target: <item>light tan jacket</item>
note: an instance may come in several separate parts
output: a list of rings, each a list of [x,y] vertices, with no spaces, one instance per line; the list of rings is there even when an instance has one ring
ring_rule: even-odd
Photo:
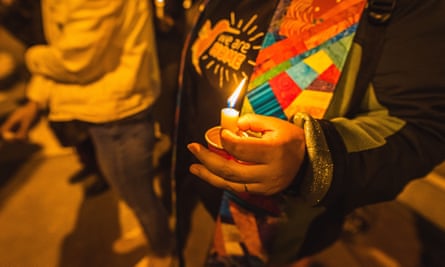
[[[29,98],[50,109],[49,120],[62,121],[75,119],[97,123],[113,121],[136,113],[150,106],[160,94],[160,77],[150,8],[146,1],[129,0],[42,0],[42,15],[45,34],[48,45],[40,45],[32,47],[26,52],[26,63],[32,75],[27,92]]]

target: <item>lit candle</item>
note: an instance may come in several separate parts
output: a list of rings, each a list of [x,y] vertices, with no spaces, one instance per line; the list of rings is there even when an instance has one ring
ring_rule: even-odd
[[[163,0],[155,0],[155,13],[157,18],[162,19],[164,17],[164,13],[165,1]]]
[[[245,77],[238,86],[232,95],[229,97],[228,102],[228,107],[222,109],[221,112],[221,120],[220,118],[221,127],[229,130],[236,133],[238,131],[237,122],[239,115],[239,111],[234,108],[236,101],[240,94],[242,90],[247,79]]]

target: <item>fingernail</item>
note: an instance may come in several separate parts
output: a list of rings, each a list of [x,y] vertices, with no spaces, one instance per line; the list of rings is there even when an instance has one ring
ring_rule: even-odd
[[[199,171],[197,167],[193,165],[192,164],[189,168],[189,171],[193,174],[195,175],[198,174]]]
[[[220,134],[222,138],[226,138],[230,135],[231,131],[226,129],[222,129],[222,132],[221,130]]]
[[[187,147],[188,150],[193,153],[197,153],[198,151],[198,149],[196,145],[192,144],[188,144]]]
[[[221,127],[220,134],[221,136],[226,134],[226,133],[230,131],[230,130],[222,128]]]

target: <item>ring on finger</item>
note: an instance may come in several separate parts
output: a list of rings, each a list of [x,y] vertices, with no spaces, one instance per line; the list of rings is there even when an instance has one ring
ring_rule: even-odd
[[[248,184],[244,184],[244,190],[247,194],[249,191],[247,185]]]

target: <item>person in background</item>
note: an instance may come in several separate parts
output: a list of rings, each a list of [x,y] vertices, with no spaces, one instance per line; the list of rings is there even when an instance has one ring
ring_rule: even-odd
[[[5,139],[22,140],[26,138],[31,123],[41,110],[48,110],[48,117],[51,122],[72,122],[82,125],[87,130],[95,149],[100,170],[111,186],[132,210],[140,223],[149,244],[150,250],[138,266],[171,266],[174,262],[175,241],[168,222],[168,212],[155,194],[153,187],[153,170],[152,161],[155,138],[152,106],[160,94],[160,77],[152,21],[152,13],[147,1],[105,1],[70,0],[64,1],[42,0],[42,15],[46,44],[32,46],[25,52],[26,64],[32,76],[27,88],[27,102],[10,116],[1,127],[1,133]]]
[[[85,196],[92,196],[99,195],[110,187],[98,168],[93,145],[86,132],[72,132],[74,125],[70,122],[58,122],[56,123],[50,123],[50,127],[55,134],[60,144],[65,147],[74,147],[81,168],[70,177],[68,182],[72,184],[78,183],[87,179],[89,183],[85,190]],[[10,33],[20,41],[27,49],[31,46],[46,43],[43,32],[41,17],[40,1],[18,0],[3,0],[0,3],[0,24]],[[22,74],[20,78],[26,81],[30,78],[26,69],[24,71],[26,75]]]
[[[345,216],[355,208],[394,199],[409,181],[422,177],[445,159],[445,54],[440,52],[444,46],[445,2],[436,0],[361,1],[349,0],[277,1],[226,1],[211,0],[201,2],[201,13],[184,51],[174,157],[174,171],[177,187],[179,246],[181,250],[192,237],[187,235],[190,214],[185,213],[197,201],[201,201],[215,222],[213,244],[203,266],[305,266],[306,258],[326,248],[338,238]],[[235,108],[241,110],[241,116],[236,121],[235,130],[222,129],[220,135],[222,146],[231,157],[222,157],[207,148],[204,136],[207,130],[220,124],[221,110],[242,80],[248,80]],[[199,231],[202,241],[204,231]]]

